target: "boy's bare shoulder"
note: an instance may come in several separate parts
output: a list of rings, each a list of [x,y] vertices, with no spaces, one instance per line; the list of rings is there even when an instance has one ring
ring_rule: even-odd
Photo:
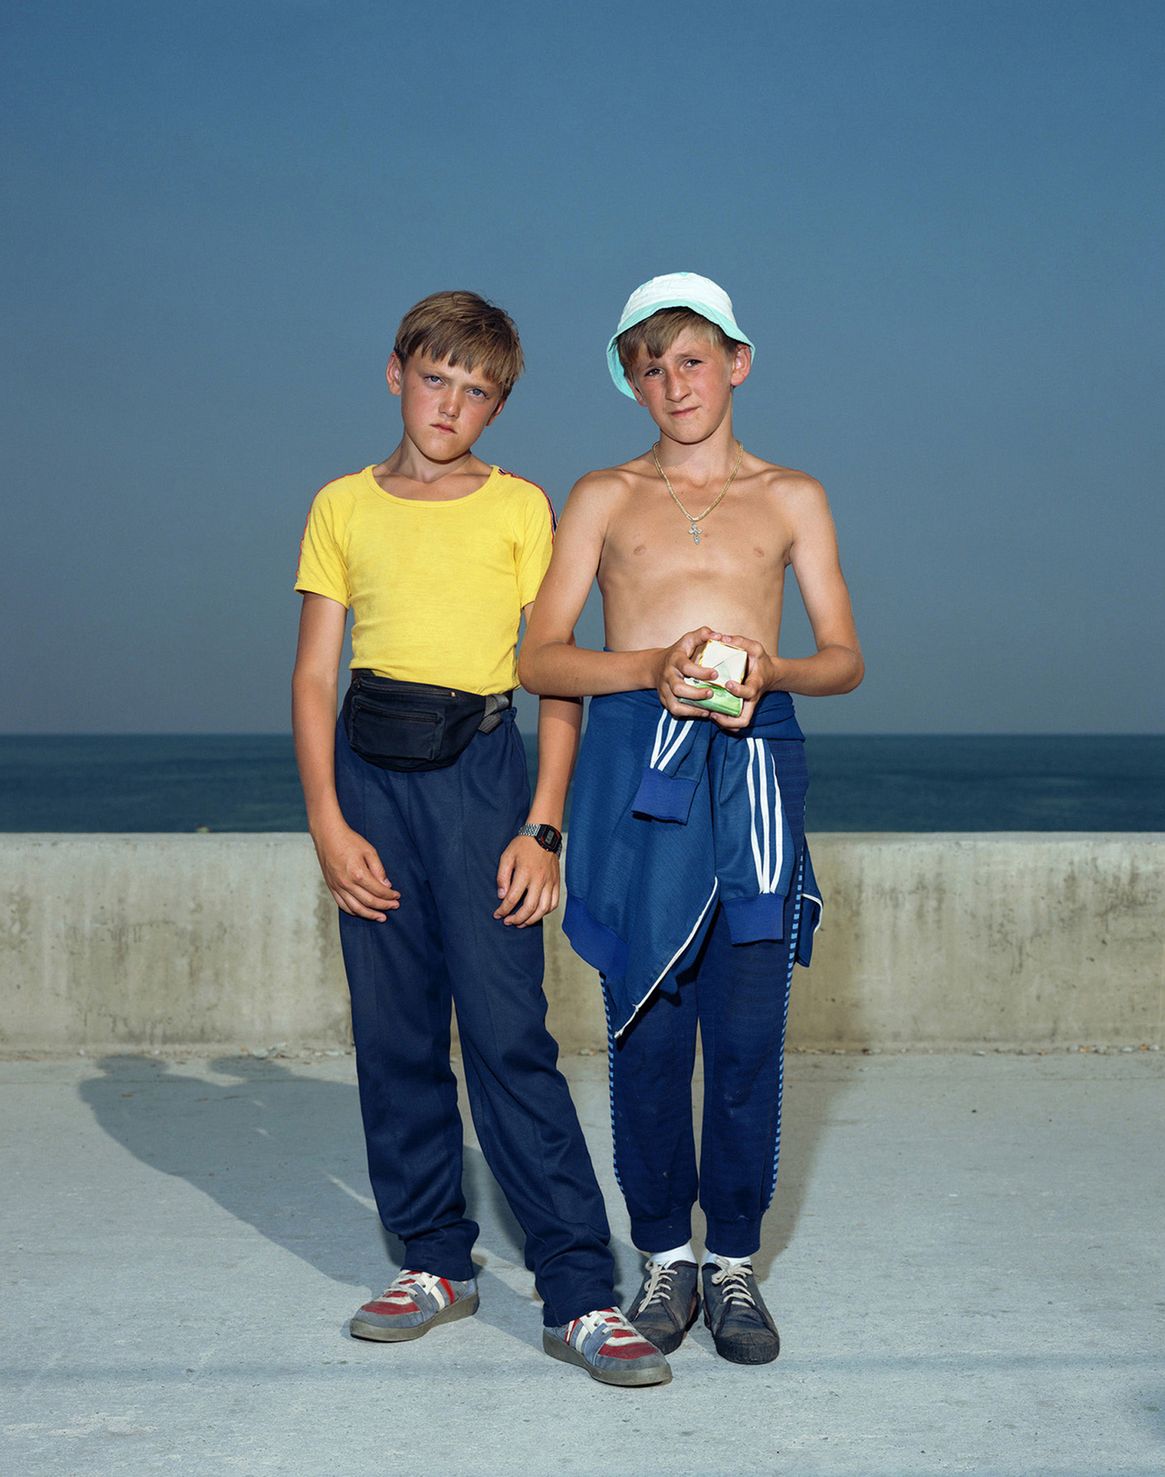
[[[653,470],[649,455],[644,454],[625,463],[588,472],[579,479],[574,490],[589,498],[615,495],[631,490],[636,482]]]
[[[768,462],[751,454],[747,453],[742,470],[746,477],[772,495],[790,515],[811,514],[829,509],[827,495],[820,481],[805,471]]]
[[[570,494],[570,502],[577,511],[600,515],[612,513],[634,490],[635,486],[651,468],[650,458],[642,455],[626,463],[585,473],[574,485]]]

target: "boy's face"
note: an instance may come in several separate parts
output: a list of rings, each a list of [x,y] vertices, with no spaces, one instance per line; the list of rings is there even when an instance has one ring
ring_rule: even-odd
[[[479,372],[416,352],[403,365],[394,352],[389,361],[386,376],[390,391],[400,398],[402,419],[406,435],[427,458],[438,463],[454,461],[466,454],[505,404],[497,384]]]
[[[751,352],[741,344],[731,356],[695,329],[684,329],[660,356],[652,358],[644,348],[628,374],[638,402],[646,407],[663,434],[688,445],[704,439],[722,423],[730,408],[732,389],[746,378],[751,366]]]

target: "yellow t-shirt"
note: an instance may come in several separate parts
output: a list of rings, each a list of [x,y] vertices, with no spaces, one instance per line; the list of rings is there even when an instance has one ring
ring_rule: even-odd
[[[551,558],[554,512],[542,488],[494,467],[477,491],[453,501],[405,500],[383,490],[368,467],[324,485],[313,501],[302,540],[295,589],[327,596],[353,611],[352,666],[394,678],[453,687],[481,694],[502,692],[517,686],[516,647],[522,608],[534,599]]]

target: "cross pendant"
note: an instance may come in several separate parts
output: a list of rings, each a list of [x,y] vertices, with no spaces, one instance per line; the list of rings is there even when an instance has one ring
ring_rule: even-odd
[[[690,521],[690,525],[689,532],[695,544],[698,545],[701,540],[701,533],[695,521]]]

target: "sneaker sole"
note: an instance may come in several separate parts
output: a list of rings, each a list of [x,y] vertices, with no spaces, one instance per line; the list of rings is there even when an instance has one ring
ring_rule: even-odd
[[[778,1358],[780,1351],[780,1344],[779,1335],[776,1336],[777,1348],[770,1354],[763,1354],[758,1357],[743,1353],[728,1352],[721,1344],[712,1328],[705,1314],[704,1322],[711,1334],[717,1354],[727,1361],[742,1365],[760,1365],[772,1362]]]
[[[543,1350],[552,1357],[584,1369],[592,1379],[608,1385],[626,1387],[642,1387],[670,1383],[672,1376],[670,1369],[665,1367],[664,1371],[642,1369],[636,1370],[633,1366],[623,1370],[604,1371],[594,1368],[577,1349],[543,1330]]]
[[[361,1321],[358,1315],[350,1319],[349,1332],[353,1337],[375,1342],[402,1342],[415,1340],[423,1336],[436,1325],[453,1322],[473,1315],[479,1308],[479,1295],[474,1293],[441,1308],[432,1318],[421,1324],[410,1326],[379,1325]]]
[[[678,1349],[698,1318],[701,1306],[699,1299],[695,1299],[689,1318],[681,1331],[677,1332],[671,1331],[660,1333],[643,1328],[628,1314],[628,1319],[642,1335],[665,1355],[670,1355]]]

